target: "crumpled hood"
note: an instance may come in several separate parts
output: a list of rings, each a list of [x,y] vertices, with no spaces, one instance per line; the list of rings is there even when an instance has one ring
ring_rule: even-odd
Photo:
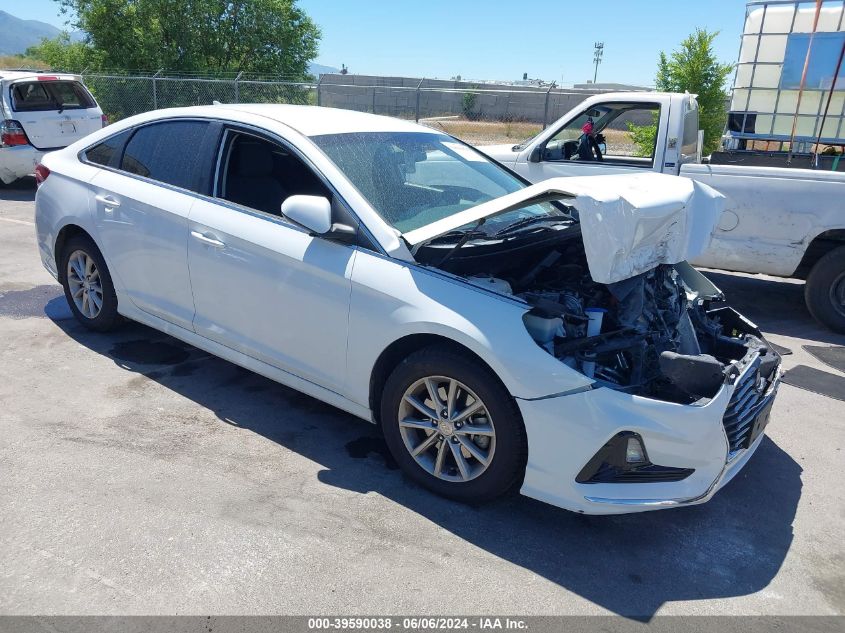
[[[553,178],[481,204],[403,235],[415,253],[419,245],[434,238],[468,224],[542,201],[559,200],[578,209],[585,252],[591,276],[598,283],[613,283],[645,272],[661,264],[675,264],[695,257],[707,248],[723,208],[724,196],[706,185],[681,177],[651,173],[641,174],[559,178]]]

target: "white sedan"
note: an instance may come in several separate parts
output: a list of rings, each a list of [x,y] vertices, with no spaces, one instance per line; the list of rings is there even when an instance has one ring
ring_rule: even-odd
[[[721,196],[705,186],[675,176],[647,175],[554,179],[533,186],[464,143],[436,131],[400,120],[326,108],[272,105],[218,105],[150,112],[114,124],[46,157],[37,169],[36,224],[42,262],[63,286],[74,316],[87,328],[106,332],[125,316],[380,425],[392,453],[408,477],[438,494],[465,501],[484,501],[512,490],[576,512],[603,514],[648,510],[705,502],[739,471],[761,442],[780,377],[780,359],[755,326],[723,303],[721,293],[685,262],[706,247],[721,210]]]

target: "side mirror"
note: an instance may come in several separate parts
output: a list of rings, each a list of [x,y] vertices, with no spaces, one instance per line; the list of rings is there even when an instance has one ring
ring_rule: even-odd
[[[290,220],[316,234],[321,235],[328,233],[332,227],[332,212],[331,203],[325,196],[295,195],[285,199],[281,206],[282,215]]]
[[[541,162],[542,154],[542,147],[538,145],[533,148],[530,153],[528,157],[528,162],[537,163]]]

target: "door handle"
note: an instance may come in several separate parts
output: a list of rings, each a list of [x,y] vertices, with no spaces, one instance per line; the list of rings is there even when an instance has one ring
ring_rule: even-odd
[[[119,207],[121,202],[112,196],[108,195],[98,195],[94,197],[96,201],[102,204],[108,209],[113,209]]]
[[[191,236],[201,242],[210,246],[217,248],[221,248],[225,246],[225,243],[217,239],[209,237],[197,231],[191,231]]]

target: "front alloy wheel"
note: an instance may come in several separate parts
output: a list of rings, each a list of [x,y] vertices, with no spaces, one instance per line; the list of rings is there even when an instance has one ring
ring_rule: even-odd
[[[519,408],[495,373],[477,358],[455,346],[444,344],[421,349],[405,358],[388,377],[383,390],[380,409],[380,421],[387,445],[398,464],[412,480],[440,495],[460,501],[476,503],[495,498],[514,488],[523,478],[527,456],[527,439]]]
[[[472,480],[479,476],[488,468],[494,456],[496,445],[496,434],[492,419],[482,400],[465,385],[456,379],[439,376],[429,376],[416,381],[406,391],[399,406],[398,421],[403,442],[410,455],[425,471],[442,480],[460,482]]]

